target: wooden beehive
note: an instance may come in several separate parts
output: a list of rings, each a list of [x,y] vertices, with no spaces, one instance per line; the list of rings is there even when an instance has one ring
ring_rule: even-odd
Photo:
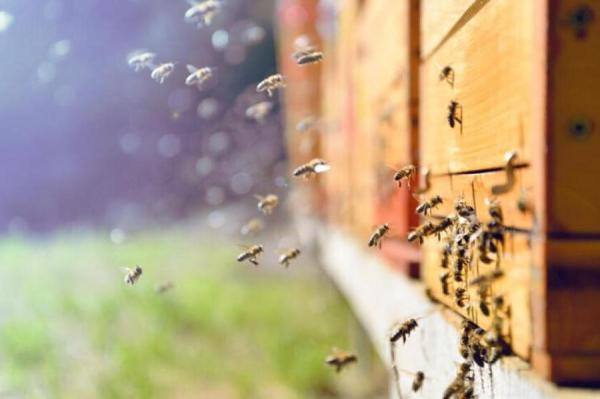
[[[598,379],[600,367],[600,336],[594,332],[594,320],[600,293],[597,275],[600,271],[599,242],[600,223],[599,192],[591,182],[600,165],[595,154],[600,148],[597,136],[592,134],[594,110],[599,104],[600,45],[598,28],[586,22],[578,13],[598,14],[598,4],[587,6],[577,2],[451,1],[423,0],[421,10],[422,25],[420,161],[432,171],[431,193],[440,194],[448,202],[436,212],[448,214],[454,199],[462,195],[476,207],[479,220],[486,221],[485,199],[497,198],[502,204],[507,230],[507,244],[499,262],[506,276],[493,286],[493,292],[503,294],[510,310],[506,334],[516,354],[533,362],[534,368],[556,382],[590,382]],[[434,239],[424,246],[424,273],[426,282],[441,301],[486,328],[491,321],[476,309],[470,313],[457,307],[450,295],[442,295],[440,277],[441,246]],[[457,102],[460,121],[451,129],[448,120],[448,104]],[[489,271],[491,266],[475,262],[470,269],[472,276]],[[452,80],[439,80],[440,71],[448,65],[452,70]],[[516,155],[511,167],[513,177],[508,176],[505,157],[512,152]],[[519,199],[525,200],[530,209],[519,211]],[[578,255],[583,250],[589,258]],[[477,297],[471,288],[471,298]]]
[[[435,221],[454,212],[453,203],[460,196],[475,208],[480,223],[489,221],[488,202],[498,200],[504,213],[505,241],[498,262],[483,264],[475,246],[466,281],[500,267],[505,274],[492,285],[492,294],[505,297],[504,334],[515,354],[528,361],[546,378],[559,383],[599,383],[600,374],[600,336],[594,327],[600,304],[600,192],[595,183],[600,173],[600,138],[598,131],[600,100],[600,2],[564,0],[413,0],[409,1],[349,0],[340,5],[335,36],[324,43],[326,58],[321,75],[322,115],[328,128],[321,136],[319,155],[331,162],[333,169],[323,178],[327,201],[329,222],[352,233],[363,247],[374,225],[389,222],[400,238],[387,240],[381,252],[401,270],[421,259],[421,278],[440,302],[487,329],[492,319],[479,310],[476,290],[466,287],[473,306],[458,307],[451,296],[458,284],[450,286],[451,295],[443,295],[440,278],[443,241],[430,236],[415,254],[414,246],[402,242],[409,230],[418,224],[413,195],[425,199],[437,194],[445,200],[428,219]],[[398,189],[386,173],[386,167],[396,167],[411,164],[429,172],[427,181]],[[456,103],[451,127],[449,106]],[[451,73],[440,78],[443,70]]]

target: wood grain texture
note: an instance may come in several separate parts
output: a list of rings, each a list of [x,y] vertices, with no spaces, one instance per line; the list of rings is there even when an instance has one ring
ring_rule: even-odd
[[[422,17],[421,28],[421,40],[422,56],[428,56],[433,50],[450,32],[455,25],[457,25],[465,13],[477,0],[421,0],[421,13]]]
[[[328,200],[327,204],[328,208],[327,212],[329,220],[344,228],[351,228],[353,221],[353,204],[351,200],[356,187],[353,186],[353,148],[356,129],[354,118],[355,113],[354,86],[355,26],[358,10],[358,1],[349,1],[343,11],[338,17],[336,39],[326,43],[324,49],[327,56],[327,61],[323,63],[323,75],[321,80],[324,100],[322,104],[321,118],[325,127],[322,137],[323,143],[322,157],[332,164],[332,169],[323,175]]]
[[[376,211],[372,222],[375,226],[386,222],[392,226],[392,236],[406,235],[408,227],[416,218],[412,210],[415,201],[405,187],[398,189],[392,178],[393,168],[416,163],[416,152],[418,133],[412,107],[418,93],[418,60],[413,56],[418,50],[418,0],[391,2],[384,0],[373,0],[366,3],[357,23],[358,37],[357,89],[360,99],[357,118],[361,135],[369,138],[370,142],[357,146],[364,159],[368,150],[371,156],[370,162],[359,165],[359,174],[372,177],[367,187],[376,194],[374,207]],[[405,256],[405,251],[386,250],[381,252],[401,270],[409,270],[414,261]],[[393,238],[383,245],[394,249]]]
[[[531,25],[534,9],[534,2],[526,1],[496,0],[488,3],[454,35],[423,63],[421,73],[420,122],[421,164],[430,168],[434,174],[452,173],[502,167],[505,152],[516,150],[519,155],[519,163],[528,163],[531,156],[530,133],[530,118],[533,94],[530,90],[533,71],[533,32]],[[453,100],[459,103],[458,113],[463,121],[452,128],[448,124],[448,105]],[[454,72],[454,85],[439,79],[440,72],[444,66],[450,66]]]

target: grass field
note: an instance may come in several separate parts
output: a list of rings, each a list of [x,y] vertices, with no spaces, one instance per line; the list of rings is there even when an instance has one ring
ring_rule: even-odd
[[[351,347],[356,346],[357,326],[345,304],[321,272],[307,259],[286,271],[269,263],[257,268],[235,263],[237,247],[188,225],[137,233],[119,245],[110,242],[107,233],[81,230],[61,233],[45,239],[6,237],[0,240],[0,391],[0,397],[33,398],[315,398],[337,397],[376,398],[386,376],[376,360],[366,359],[340,375],[325,367],[322,360],[332,346]],[[125,286],[121,266],[143,265],[144,274],[134,287]],[[155,284],[173,280],[176,288],[161,295],[155,292]]]

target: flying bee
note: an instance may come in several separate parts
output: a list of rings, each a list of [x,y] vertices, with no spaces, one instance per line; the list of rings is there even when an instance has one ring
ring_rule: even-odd
[[[274,106],[272,102],[267,101],[263,101],[252,105],[247,108],[245,112],[245,116],[249,119],[251,119],[259,123],[262,123],[270,113]]]
[[[408,165],[395,172],[393,179],[398,182],[398,187],[401,187],[402,180],[405,179],[407,180],[408,187],[410,187],[410,179],[412,179],[416,173],[416,167],[413,165]]]
[[[442,291],[444,295],[450,295],[449,281],[450,273],[447,271],[445,271],[440,274],[440,282],[442,287]]]
[[[247,260],[256,266],[260,265],[257,259],[257,256],[263,252],[264,250],[262,245],[254,245],[249,247],[248,247],[246,251],[238,255],[237,260],[238,262],[242,262],[246,260]]]
[[[409,242],[418,241],[422,245],[425,237],[433,233],[435,229],[435,227],[432,222],[426,221],[425,223],[419,226],[415,229],[409,233],[407,238]]]
[[[240,232],[242,235],[246,235],[253,234],[260,232],[264,228],[264,224],[262,220],[257,218],[252,218],[254,219],[251,219],[245,224],[241,227]]]
[[[373,233],[369,239],[368,244],[369,247],[377,246],[380,250],[382,242],[382,241],[384,237],[389,231],[389,225],[386,223],[377,228]]]
[[[317,174],[328,171],[331,167],[328,163],[321,159],[315,158],[305,164],[299,166],[293,171],[293,175],[297,177],[302,176],[306,178],[310,178],[315,174]]]
[[[350,364],[357,362],[358,358],[355,354],[348,352],[339,350],[334,348],[329,356],[326,357],[325,362],[326,364],[331,366],[335,368],[338,373],[344,368]]]
[[[418,326],[416,319],[410,318],[404,322],[395,324],[390,331],[389,336],[390,343],[394,343],[398,341],[402,338],[404,344],[408,337]]]
[[[428,213],[431,214],[432,209],[443,203],[443,202],[442,198],[438,195],[434,196],[428,200],[418,205],[416,209],[416,213],[425,215],[425,217]]]
[[[432,234],[434,234],[437,236],[438,240],[441,238],[441,233],[444,232],[451,227],[457,222],[457,217],[455,216],[448,216],[443,219],[436,225],[434,227]]]
[[[421,388],[425,379],[425,375],[423,371],[418,371],[415,375],[415,376],[412,383],[412,388],[413,392],[418,392]]]
[[[188,86],[192,86],[196,85],[200,88],[208,79],[212,78],[213,74],[216,69],[217,68],[207,67],[198,68],[192,65],[188,64],[187,69],[189,73],[184,83]]]
[[[125,269],[127,273],[124,279],[125,284],[133,285],[138,281],[141,276],[143,272],[142,268],[138,265],[136,265],[134,269],[126,268]]]
[[[268,194],[265,196],[255,195],[255,197],[258,201],[257,208],[266,215],[272,214],[273,210],[278,206],[279,202],[279,197],[274,194]]]
[[[461,307],[461,308],[465,306],[469,298],[465,288],[459,287],[455,290],[454,296],[455,294],[455,302],[457,306]]]
[[[459,103],[453,100],[449,103],[448,108],[448,114],[447,118],[450,128],[454,128],[456,123],[462,124],[462,115],[458,116],[459,111],[462,114],[462,108]]]
[[[128,65],[133,68],[135,72],[137,72],[145,68],[152,69],[154,68],[154,59],[156,58],[156,54],[151,52],[137,52],[130,56],[128,60]]]
[[[161,84],[164,83],[165,79],[172,74],[175,68],[175,63],[163,63],[154,68],[151,73],[151,78]]]
[[[222,4],[219,0],[206,0],[198,2],[199,1],[187,0],[191,3],[191,7],[185,12],[184,17],[185,21],[189,23],[194,23],[199,28],[210,25],[212,22]]]
[[[159,284],[155,287],[155,291],[159,294],[162,294],[167,292],[174,288],[174,283],[170,281],[169,281]]]
[[[296,126],[296,130],[301,133],[303,133],[307,132],[316,128],[319,122],[317,117],[313,116],[308,116],[299,121]]]
[[[262,92],[266,91],[269,97],[271,97],[276,89],[285,88],[286,84],[284,78],[281,74],[275,74],[266,78],[257,85],[256,92]]]
[[[294,57],[298,65],[305,65],[309,64],[318,63],[323,60],[323,53],[319,51],[311,50],[300,50],[294,53]]]
[[[302,252],[298,249],[294,248],[288,250],[281,254],[278,260],[278,263],[286,267],[288,267],[291,260],[297,258],[301,253]]]

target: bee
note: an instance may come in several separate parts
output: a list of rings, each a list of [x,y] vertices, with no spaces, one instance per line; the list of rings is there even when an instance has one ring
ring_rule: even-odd
[[[169,281],[159,284],[155,287],[155,291],[159,294],[162,294],[167,292],[174,288],[174,283],[170,281]]]
[[[456,282],[463,282],[463,276],[462,278],[464,268],[470,264],[471,260],[470,256],[466,254],[468,250],[467,248],[458,248],[455,252],[455,258],[453,266],[453,275]]]
[[[446,389],[443,394],[443,399],[449,399],[453,398],[458,399],[470,399],[474,398],[474,390],[473,386],[474,382],[474,376],[471,362],[466,361],[461,364],[454,379]]]
[[[185,21],[189,23],[194,23],[199,28],[210,25],[212,22],[222,4],[219,0],[206,0],[198,2],[193,0],[188,1],[193,5],[185,12],[184,17]]]
[[[293,248],[286,251],[282,254],[281,255],[278,260],[278,263],[286,267],[288,267],[291,260],[297,258],[301,253],[300,249]]]
[[[124,281],[126,284],[133,285],[138,281],[141,276],[143,272],[142,268],[138,265],[136,265],[134,269],[126,268],[125,269],[127,272],[126,277],[125,275]]]
[[[238,262],[242,262],[246,260],[247,260],[256,266],[260,265],[257,259],[257,256],[263,252],[264,250],[262,245],[254,245],[249,247],[248,248],[245,252],[243,252],[237,256],[237,260]]]
[[[494,281],[504,276],[504,272],[501,270],[495,270],[491,272],[486,274],[482,274],[470,280],[470,284],[473,285],[488,285],[492,283]]]
[[[368,244],[369,247],[378,246],[376,247],[381,248],[382,241],[384,237],[389,231],[389,226],[387,223],[378,227],[369,239]]]
[[[467,301],[468,301],[468,295],[465,288],[459,287],[455,290],[454,296],[455,294],[455,302],[457,306],[461,307],[461,308],[465,306]]]
[[[445,231],[454,225],[457,221],[457,217],[455,216],[448,216],[441,220],[439,224],[435,225],[432,234],[434,234],[437,236],[438,240],[441,238],[441,233]]]
[[[200,86],[212,77],[214,72],[217,68],[206,67],[198,68],[192,65],[188,64],[187,69],[189,73],[184,83],[188,86],[192,86],[196,85]]]
[[[521,189],[517,201],[517,208],[521,213],[525,214],[533,211],[533,208],[527,196],[527,190],[523,189]]]
[[[402,180],[406,178],[408,185],[409,188],[410,186],[410,179],[413,178],[416,173],[416,167],[413,165],[408,165],[395,172],[394,176],[394,180],[398,182],[398,187],[401,187]]]
[[[433,209],[444,202],[443,201],[442,199],[439,195],[435,195],[435,196],[424,202],[418,205],[416,209],[416,213],[418,214],[422,214],[426,216],[429,212],[429,215]]]
[[[391,331],[389,335],[389,339],[392,344],[398,341],[402,338],[404,344],[407,338],[418,326],[416,319],[412,318],[402,323],[398,323],[392,327]]]
[[[263,101],[250,106],[246,109],[245,114],[246,118],[251,119],[259,123],[262,123],[270,113],[274,106],[272,102],[267,101]]]
[[[172,74],[175,68],[175,63],[163,63],[154,68],[151,73],[151,78],[161,84],[164,83],[165,79]]]
[[[326,357],[325,362],[326,364],[331,366],[335,368],[338,373],[344,368],[350,364],[359,361],[356,355],[352,353],[344,351],[339,350],[334,348],[329,356]]]
[[[460,109],[461,111],[462,109],[459,103],[453,100],[452,100],[448,106],[448,115],[447,117],[450,128],[454,128],[457,121],[460,125],[462,122],[461,118],[458,114]]]
[[[440,274],[440,280],[442,288],[442,291],[444,295],[450,295],[449,282],[450,273],[447,271],[445,271]]]
[[[273,210],[278,206],[279,202],[279,197],[274,194],[268,194],[265,196],[255,195],[255,197],[258,201],[257,208],[266,215],[272,214]]]
[[[439,81],[441,82],[445,80],[446,81],[452,86],[453,86],[454,80],[454,71],[450,66],[446,66],[441,69],[441,70],[439,74]]]
[[[315,158],[305,164],[299,166],[293,171],[293,175],[297,177],[302,176],[306,178],[310,178],[315,174],[317,174],[328,171],[331,167],[328,163],[321,159]]]
[[[281,74],[275,74],[268,77],[262,81],[257,85],[256,92],[262,92],[266,91],[269,97],[271,97],[276,89],[285,88],[286,86],[284,78]]]
[[[310,49],[308,50],[300,50],[294,53],[294,58],[298,65],[305,65],[309,64],[318,63],[323,60],[323,53],[321,52]]]
[[[418,371],[415,375],[415,376],[412,383],[412,391],[414,392],[418,392],[421,388],[425,379],[425,375],[423,371]]]
[[[446,243],[442,252],[442,256],[441,265],[442,268],[447,269],[449,265],[450,257],[452,253],[452,247],[450,243]]]
[[[410,243],[416,240],[421,244],[424,242],[424,237],[428,236],[428,235],[432,234],[435,229],[435,226],[429,220],[409,233],[407,238]]]
[[[317,117],[313,116],[309,116],[305,118],[304,118],[298,122],[296,126],[296,130],[301,133],[303,133],[307,132],[316,128],[319,122]]]
[[[252,218],[254,219],[251,219],[245,224],[241,227],[240,232],[243,236],[244,235],[252,234],[260,232],[264,227],[264,224],[262,220],[257,218]]]
[[[467,204],[466,200],[462,197],[458,197],[455,202],[454,207],[456,211],[459,216],[468,219],[470,219],[475,216],[475,208]]]
[[[491,218],[496,221],[500,223],[503,223],[503,214],[502,209],[499,202],[496,200],[487,200],[486,198],[486,202],[488,206],[488,212]]]
[[[138,52],[129,57],[128,61],[128,65],[133,68],[135,72],[137,72],[145,68],[151,69],[151,71],[154,67],[154,59],[156,58],[156,54],[151,52]]]

